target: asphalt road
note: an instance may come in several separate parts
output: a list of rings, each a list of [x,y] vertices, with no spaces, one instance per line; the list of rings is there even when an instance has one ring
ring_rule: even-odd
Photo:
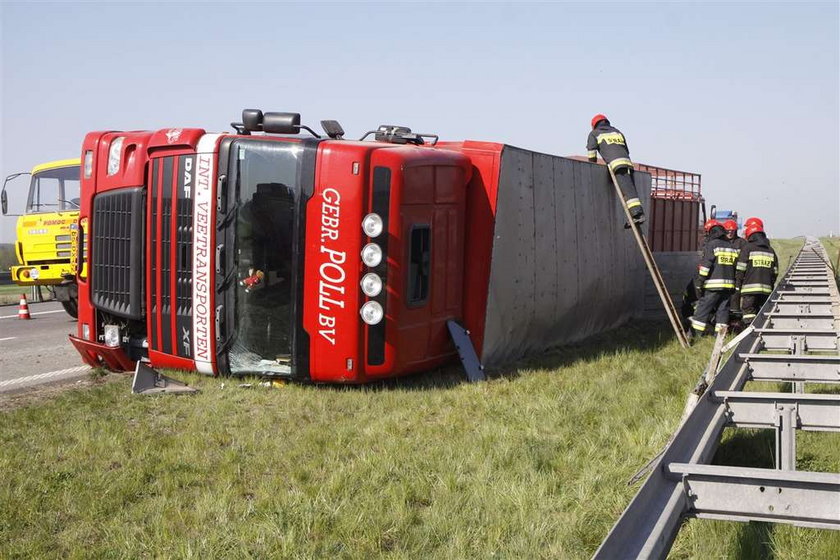
[[[76,333],[76,323],[57,302],[29,303],[32,320],[21,320],[17,318],[18,306],[0,306],[0,393],[13,391],[40,384],[86,377],[91,368],[83,364],[79,355],[67,339],[67,333]]]

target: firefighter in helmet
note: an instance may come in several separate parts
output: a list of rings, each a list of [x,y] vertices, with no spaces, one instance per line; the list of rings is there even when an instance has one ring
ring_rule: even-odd
[[[745,233],[747,243],[744,249],[740,253],[736,267],[736,289],[740,291],[743,311],[743,321],[747,324],[751,323],[773,290],[778,273],[778,258],[765,233],[761,220],[748,221]]]
[[[612,126],[606,116],[602,114],[597,114],[592,118],[591,123],[592,130],[589,134],[587,142],[588,158],[590,162],[596,162],[598,152],[615,175],[625,202],[635,223],[639,225],[646,220],[633,178],[633,164],[630,158],[629,151],[625,137],[618,129]]]
[[[690,320],[693,335],[698,336],[704,334],[714,317],[716,333],[728,326],[730,298],[735,289],[735,267],[738,257],[738,251],[725,239],[726,233],[722,224],[716,222],[710,226],[709,238],[698,266],[698,272],[695,282],[695,288],[699,296],[697,306],[694,314]]]
[[[764,223],[763,222],[760,218],[756,217],[751,217],[746,220],[744,224],[745,228],[755,224],[756,225],[763,231],[764,227]]]
[[[681,308],[681,314],[685,321],[687,330],[691,330],[690,320],[695,310],[697,302],[700,296],[696,289],[695,278],[692,277],[688,282],[683,293],[683,298]],[[709,239],[710,231],[714,225],[721,225],[716,219],[707,219],[704,224],[704,236],[702,242],[702,250],[704,250]]]
[[[736,220],[728,219],[723,224],[726,234],[726,238],[732,246],[740,252],[746,247],[747,241],[737,235],[738,226]],[[730,301],[730,321],[733,326],[740,329],[742,325],[741,320],[742,316],[741,305],[741,296],[737,291],[732,294]]]

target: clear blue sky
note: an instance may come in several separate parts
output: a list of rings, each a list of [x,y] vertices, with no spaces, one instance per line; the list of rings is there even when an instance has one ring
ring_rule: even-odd
[[[147,129],[194,126],[222,132],[247,107],[301,112],[305,124],[335,117],[353,137],[382,123],[402,124],[449,139],[493,140],[560,155],[583,154],[591,116],[603,111],[628,137],[634,160],[701,173],[707,202],[765,218],[771,237],[840,232],[839,134],[840,58],[838,3],[570,4],[236,4],[21,3],[1,1],[0,6],[1,119],[0,175],[28,169],[42,161],[78,156],[85,132],[100,129]],[[14,240],[13,219],[4,218],[0,243]]]

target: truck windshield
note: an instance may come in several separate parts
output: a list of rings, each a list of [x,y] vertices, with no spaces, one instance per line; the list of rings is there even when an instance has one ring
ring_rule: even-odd
[[[41,171],[32,176],[27,204],[26,213],[43,213],[79,209],[80,185],[80,166],[72,166]]]
[[[297,198],[299,161],[302,150],[297,144],[276,142],[239,141],[231,149],[230,180],[234,188],[237,211],[235,227],[236,231],[235,262],[237,283],[229,289],[235,290],[235,332],[229,355],[231,373],[263,373],[290,374],[293,319],[292,277],[293,273],[295,204]]]

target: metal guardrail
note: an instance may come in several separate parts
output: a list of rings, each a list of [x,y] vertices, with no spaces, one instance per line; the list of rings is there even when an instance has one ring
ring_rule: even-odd
[[[735,521],[762,521],[840,530],[840,474],[796,471],[796,430],[840,431],[840,395],[804,393],[804,383],[840,383],[840,353],[837,348],[840,331],[840,295],[824,249],[816,238],[808,238],[803,248],[754,321],[754,331],[741,341],[681,426],[649,476],[594,555],[595,559],[638,558],[664,558],[668,553],[685,518],[702,518]],[[768,428],[776,430],[775,470],[710,465],[724,427]],[[792,382],[793,393],[761,393],[741,391],[750,380]]]

